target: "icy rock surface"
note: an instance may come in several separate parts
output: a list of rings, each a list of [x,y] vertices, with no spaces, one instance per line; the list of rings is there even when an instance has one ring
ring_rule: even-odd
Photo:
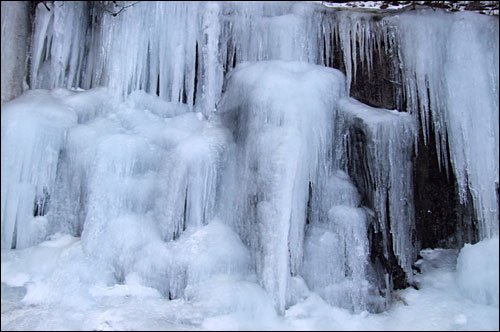
[[[382,17],[369,13],[341,11],[332,15],[325,20],[332,30],[326,30],[326,40],[335,38],[343,53],[348,85],[355,80],[358,62],[370,73],[375,53],[386,52],[393,60],[394,82],[402,84],[402,90],[395,89],[395,97],[399,109],[406,109],[421,123],[425,143],[431,133],[436,136],[436,147],[441,167],[446,167],[449,158],[456,179],[461,203],[472,204],[479,223],[480,238],[488,238],[498,233],[498,157],[499,153],[498,76],[498,20],[494,17],[465,12],[453,14],[434,9],[420,9]],[[326,43],[326,56],[333,54],[328,49],[332,43]],[[470,194],[472,201],[467,198]]]
[[[343,77],[333,70],[301,63],[268,61],[242,64],[232,73],[218,111],[234,134],[238,158],[235,162],[234,174],[237,184],[227,184],[238,192],[238,201],[234,200],[234,195],[221,200],[227,204],[226,210],[234,209],[234,215],[228,218],[236,220],[241,236],[255,252],[256,268],[264,288],[272,294],[278,309],[283,311],[292,288],[290,278],[301,274],[309,288],[319,292],[330,303],[358,311],[382,306],[382,299],[373,296],[373,272],[368,267],[369,245],[367,233],[369,222],[365,210],[360,205],[360,195],[346,173],[338,169],[341,164],[344,131],[335,128],[342,117],[348,118],[353,111],[346,105]],[[414,249],[409,237],[413,226],[411,203],[411,190],[411,157],[414,129],[411,117],[384,110],[373,110],[374,116],[364,105],[351,102],[363,115],[359,116],[368,127],[373,153],[368,159],[373,168],[370,174],[376,182],[371,188],[380,188],[369,194],[377,196],[377,210],[381,231],[389,229],[389,217],[385,217],[387,195],[382,188],[394,187],[390,195],[398,198],[402,205],[391,206],[393,222],[391,231],[396,240],[395,251],[409,273]],[[345,120],[345,129],[354,124]]]
[[[131,276],[171,299],[197,297],[197,284],[220,274],[238,282],[248,280],[257,281],[271,296],[278,312],[282,313],[313,290],[319,292],[328,302],[357,312],[380,307],[385,300],[376,296],[377,277],[369,267],[368,219],[357,189],[346,173],[338,169],[343,154],[333,151],[344,132],[334,131],[345,97],[344,76],[336,70],[300,62],[261,61],[256,63],[243,63],[233,71],[219,109],[207,119],[189,106],[165,101],[138,90],[123,102],[112,89],[100,88],[83,91],[56,89],[52,91],[34,90],[7,104],[2,114],[4,174],[14,175],[13,170],[36,164],[40,169],[30,167],[29,180],[9,176],[2,184],[3,197],[11,198],[30,182],[26,196],[14,201],[6,199],[2,206],[3,247],[21,248],[31,246],[58,232],[81,236],[81,250],[117,282],[124,282]],[[39,131],[30,129],[39,140],[16,139],[27,123]],[[36,147],[45,135],[52,155]],[[25,155],[20,148],[26,145],[30,152],[28,160],[18,158]],[[334,240],[318,243],[317,237]],[[391,112],[378,110],[387,116]],[[332,268],[322,269],[326,263]],[[28,120],[19,121],[20,115]]]
[[[123,96],[139,89],[156,94],[167,101],[188,103],[206,115],[214,111],[224,88],[225,76],[240,62],[266,60],[292,60],[332,66],[340,48],[346,75],[347,92],[356,81],[356,74],[361,68],[371,72],[374,65],[375,54],[385,52],[393,59],[394,82],[402,84],[402,90],[395,86],[395,96],[399,110],[406,109],[421,123],[426,141],[431,129],[437,137],[436,146],[442,165],[447,165],[448,153],[457,183],[462,204],[472,204],[480,226],[481,239],[498,233],[498,200],[495,195],[498,184],[498,60],[498,21],[493,17],[470,12],[450,13],[435,8],[397,11],[385,16],[375,13],[328,8],[315,3],[180,2],[135,3],[116,14],[122,7],[115,3],[56,2],[49,4],[50,12],[43,6],[37,6],[34,30],[30,74],[32,88],[75,87],[89,88],[103,85],[117,88]],[[479,130],[485,122],[490,126],[484,130]],[[82,17],[90,16],[92,23]]]
[[[25,76],[27,72],[26,67],[26,62],[28,51],[28,43],[30,30],[29,13],[30,1],[14,1],[8,2],[1,2],[1,85],[1,101],[2,103],[20,95],[26,87]]]
[[[399,46],[403,63],[403,74],[410,111],[419,113],[423,120],[424,126],[429,125],[430,117],[437,137],[438,150],[445,159],[448,146],[452,168],[457,179],[461,202],[467,202],[467,191],[472,195],[472,202],[480,225],[479,230],[480,238],[488,238],[498,233],[498,173],[499,140],[498,89],[498,20],[491,17],[465,12],[454,15],[438,12],[423,11],[413,15],[406,15],[398,21]]]
[[[415,238],[414,231],[415,227],[413,205],[413,140],[416,133],[415,122],[409,114],[396,111],[391,111],[369,107],[351,98],[342,98],[339,103],[338,136],[342,138],[337,141],[337,153],[346,153],[340,159],[343,166],[353,177],[373,208],[377,218],[375,225],[375,232],[381,232],[385,249],[392,242],[392,249],[409,280],[412,278],[411,266],[416,257],[414,247]],[[387,250],[383,256],[388,257]],[[392,241],[388,239],[391,235]]]

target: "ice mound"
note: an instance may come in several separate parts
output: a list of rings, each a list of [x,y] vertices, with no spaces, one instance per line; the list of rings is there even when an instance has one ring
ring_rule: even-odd
[[[493,238],[484,240],[473,245],[467,243],[461,250],[457,262],[457,279],[459,287],[462,293],[467,297],[478,303],[499,307],[499,240],[497,236]]]

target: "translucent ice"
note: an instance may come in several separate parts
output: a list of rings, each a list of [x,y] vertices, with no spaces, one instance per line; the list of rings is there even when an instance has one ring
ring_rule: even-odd
[[[38,90],[30,90],[20,97],[2,105],[1,118],[2,127],[1,132],[1,163],[2,173],[1,190],[2,194],[1,207],[2,248],[21,248],[28,247],[36,243],[46,235],[47,223],[45,219],[36,217],[45,215],[50,204],[50,197],[53,193],[61,150],[63,149],[67,130],[77,122],[77,116],[71,109],[52,96],[48,91]]]
[[[331,153],[335,107],[338,100],[344,93],[344,83],[342,75],[337,71],[304,63],[268,61],[242,64],[232,74],[219,110],[233,133],[238,147],[236,164],[239,169],[235,177],[241,199],[237,202],[234,217],[238,223],[243,239],[248,242],[255,255],[259,279],[266,290],[272,294],[276,306],[280,312],[284,311],[290,277],[299,273],[303,257],[304,228],[309,199],[316,206],[320,206],[322,198],[318,196],[310,197],[310,186],[319,186],[332,167]],[[230,196],[227,201],[233,202]]]

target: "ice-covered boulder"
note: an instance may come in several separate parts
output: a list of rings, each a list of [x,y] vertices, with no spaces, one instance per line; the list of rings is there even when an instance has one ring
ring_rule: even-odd
[[[499,305],[499,241],[498,236],[490,239],[486,239],[473,245],[467,243],[460,251],[457,262],[457,279],[460,290],[465,296],[476,302],[498,307]]]

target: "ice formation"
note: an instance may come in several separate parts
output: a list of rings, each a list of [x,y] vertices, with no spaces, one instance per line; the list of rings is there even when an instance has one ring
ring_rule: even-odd
[[[341,12],[334,16],[330,24],[343,51],[347,82],[353,81],[356,76],[356,64],[366,65],[369,73],[373,64],[374,52],[386,52],[393,60],[394,82],[401,82],[403,89],[395,94],[399,110],[407,109],[421,124],[425,141],[431,133],[436,136],[436,147],[440,164],[446,166],[449,157],[459,190],[461,202],[473,204],[475,213],[479,222],[480,238],[488,238],[498,234],[498,154],[499,129],[498,100],[498,22],[495,18],[468,12],[452,14],[432,9],[422,9],[414,12],[408,11],[375,19],[376,14]],[[467,202],[469,194],[473,202]]]
[[[205,116],[214,110],[224,88],[224,75],[241,61],[282,60],[302,61],[333,66],[336,44],[341,47],[347,79],[347,91],[355,81],[358,63],[369,71],[373,67],[374,53],[388,52],[394,60],[395,81],[403,84],[404,94],[396,93],[399,109],[406,109],[421,121],[425,140],[431,129],[435,134],[439,157],[445,160],[441,163],[446,167],[449,154],[462,202],[466,203],[469,193],[480,225],[481,238],[498,234],[498,212],[496,193],[498,182],[498,157],[481,161],[481,156],[498,156],[498,64],[498,23],[494,18],[469,12],[454,14],[433,10],[408,11],[381,17],[377,14],[343,10],[337,11],[314,4],[294,3],[193,3],[159,2],[152,4],[136,4],[113,16],[121,8],[113,4],[76,2],[72,3],[56,2],[50,12],[43,6],[37,6],[31,66],[31,86],[36,88],[73,87],[87,88],[104,85],[116,88],[124,95],[139,89],[158,95],[164,100],[195,105]],[[466,134],[485,121],[492,126],[476,135]],[[88,12],[92,20],[81,19]],[[468,97],[472,91],[477,92],[474,98]],[[77,25],[65,23],[77,20]],[[487,110],[475,113],[470,110]]]
[[[257,263],[256,268],[265,289],[272,294],[281,313],[285,309],[289,278],[300,273],[303,257],[304,233],[308,203],[316,210],[329,208],[330,202],[321,202],[321,197],[314,192],[309,194],[312,187],[319,187],[332,170],[333,127],[335,106],[344,93],[344,82],[340,73],[323,67],[318,67],[302,63],[267,61],[254,64],[243,63],[232,74],[219,109],[232,131],[239,150],[235,177],[247,180],[238,184],[240,193],[236,195],[237,200],[233,204],[242,206],[233,218],[241,225],[243,237],[255,251]]]
[[[489,238],[497,234],[499,230],[498,192],[499,176],[498,160],[499,152],[499,133],[498,28],[498,22],[492,18],[465,12],[454,15],[445,13],[423,11],[406,19],[401,18],[398,25],[401,41],[399,45],[401,52],[408,107],[411,112],[419,112],[423,124],[434,128],[438,150],[445,159],[448,149],[453,170],[456,177],[461,201],[467,201],[467,194],[470,193],[479,224],[480,238]],[[425,28],[415,29],[423,24]]]
[[[1,209],[2,219],[2,248],[22,248],[31,246],[39,242],[47,235],[48,222],[45,215],[49,208],[49,200],[55,187],[60,153],[63,147],[67,130],[77,122],[77,115],[70,109],[61,103],[48,92],[44,90],[31,90],[21,97],[2,105],[1,117],[2,123],[1,137],[2,153],[1,163],[2,175],[1,187],[2,197]]]
[[[409,114],[399,112],[373,108],[365,105],[351,98],[343,98],[338,105],[341,116],[341,120],[338,126],[343,128],[340,135],[343,139],[339,143],[336,151],[345,151],[346,155],[342,157],[346,171],[352,173],[368,200],[367,204],[372,207],[378,218],[378,223],[374,224],[376,232],[380,232],[382,236],[384,247],[390,246],[391,241],[387,237],[392,236],[392,248],[401,266],[407,274],[410,281],[412,277],[411,266],[415,259],[415,252],[412,244],[416,241],[414,232],[413,189],[413,139],[415,135],[415,123]],[[388,253],[384,251],[384,256],[388,257]],[[343,144],[346,148],[342,149]]]
[[[457,280],[460,291],[473,301],[484,304],[499,307],[499,270],[497,269],[499,258],[499,242],[498,237],[494,237],[473,245],[467,244],[462,248],[458,257],[457,266]]]
[[[383,311],[393,300],[393,280],[400,269],[406,282],[415,283],[412,267],[420,248],[416,239],[413,188],[413,161],[421,128],[425,139],[435,134],[438,154],[445,168],[449,159],[462,202],[474,205],[480,240],[498,236],[498,20],[472,13],[447,13],[422,9],[386,14],[330,9],[317,3],[287,2],[55,2],[36,6],[27,74],[3,72],[10,56],[18,67],[27,50],[20,46],[23,36],[5,41],[18,44],[8,55],[2,46],[1,210],[2,287],[26,287],[23,304],[65,303],[69,306],[86,306],[118,296],[144,296],[160,303],[162,299],[191,302],[210,328],[218,325],[209,318],[243,311],[269,320],[325,303],[357,313]],[[377,54],[385,52],[393,59],[394,80],[403,86],[395,94],[400,111],[372,108],[348,96],[361,68],[372,74]],[[499,306],[490,286],[478,290],[481,295],[470,295],[471,247],[464,247],[458,261],[458,285],[476,301]],[[15,267],[16,256],[28,261],[30,255],[58,255],[44,273],[49,279],[34,278],[35,271]],[[4,16],[4,8],[26,14],[27,8],[2,4],[2,44],[16,15]],[[2,102],[21,93],[24,79],[32,89],[10,102]],[[346,75],[332,68],[340,53]],[[64,298],[75,289],[82,289],[74,299]]]

